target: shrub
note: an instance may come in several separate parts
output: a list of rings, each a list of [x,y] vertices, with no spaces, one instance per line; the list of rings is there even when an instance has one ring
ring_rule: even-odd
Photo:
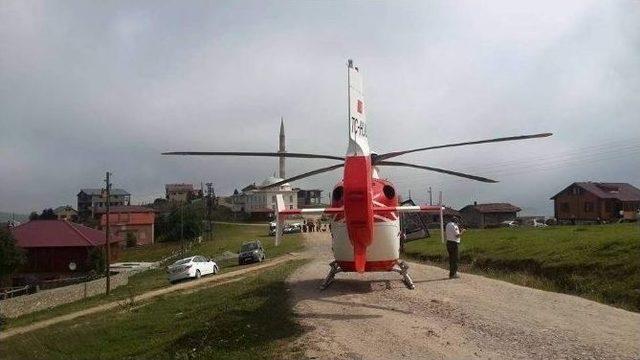
[[[16,246],[16,241],[13,235],[9,230],[0,227],[0,281],[4,278],[14,273],[20,265],[24,263],[25,259],[23,250]]]
[[[106,262],[106,257],[104,251],[104,249],[100,248],[93,248],[89,253],[89,270],[94,271],[98,274],[102,274],[105,272]]]

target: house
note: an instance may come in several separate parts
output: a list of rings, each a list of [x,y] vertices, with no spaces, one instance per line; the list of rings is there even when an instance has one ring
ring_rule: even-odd
[[[258,186],[255,183],[247,186],[239,192],[235,192],[232,196],[232,211],[238,213],[244,213],[255,219],[267,219],[272,218],[276,207],[276,195],[282,194],[286,209],[297,209],[298,200],[297,197],[297,191],[291,188],[290,184],[286,183],[278,187],[263,189],[261,187],[272,185],[284,179],[273,176],[266,179]]]
[[[499,226],[503,221],[516,220],[517,212],[521,211],[520,208],[508,203],[491,203],[479,204],[475,201],[473,205],[468,205],[459,210],[461,216],[465,225],[469,227],[483,228]]]
[[[26,251],[26,262],[21,268],[17,276],[19,278],[53,278],[71,276],[75,273],[83,273],[89,271],[91,266],[90,255],[93,250],[104,251],[106,236],[105,232],[90,228],[73,222],[61,220],[33,220],[9,229],[16,240],[16,245]],[[119,243],[122,239],[114,235],[110,240],[111,246],[111,261],[117,260],[119,253]]]
[[[86,189],[81,189],[77,196],[77,209],[79,217],[83,219],[86,219],[94,216],[96,209],[105,208],[107,203],[106,194],[102,189],[88,188]],[[109,202],[111,206],[121,206],[130,204],[131,196],[128,192],[122,189],[111,189]]]
[[[461,218],[461,213],[452,208],[447,206],[444,206],[443,215],[443,220],[445,224],[449,221],[454,218]],[[429,223],[437,225],[437,227],[439,227],[440,221],[440,214],[438,213],[434,213],[432,214],[428,214],[428,219]]]
[[[60,206],[54,209],[53,211],[57,218],[59,220],[76,221],[78,216],[78,212],[69,205],[64,205],[66,206]]]
[[[322,190],[318,189],[303,190],[303,189],[296,188],[295,191],[297,191],[297,208],[313,207],[317,207],[322,205],[321,200],[321,194]]]
[[[192,184],[179,183],[181,184],[165,184],[166,199],[170,202],[179,203],[184,203],[189,202],[193,199],[197,198],[202,197],[202,190],[196,190]]]
[[[110,208],[109,218],[111,233],[123,239],[127,239],[127,233],[131,233],[135,235],[136,245],[149,245],[154,243],[154,231],[155,213],[153,209],[141,206],[116,206]],[[100,216],[100,229],[106,229],[106,221],[107,217],[105,208],[101,208],[96,211]]]
[[[620,219],[635,219],[640,208],[640,189],[626,183],[579,182],[574,182],[551,198],[554,202],[554,210],[555,218],[560,222],[583,222],[616,221]]]

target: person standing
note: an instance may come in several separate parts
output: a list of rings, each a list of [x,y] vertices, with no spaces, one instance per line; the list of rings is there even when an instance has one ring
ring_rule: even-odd
[[[446,226],[445,234],[446,240],[446,245],[449,258],[449,267],[450,271],[449,276],[450,279],[459,278],[458,270],[459,254],[459,246],[461,238],[461,235],[464,230],[461,230],[459,224],[460,220],[454,217]]]

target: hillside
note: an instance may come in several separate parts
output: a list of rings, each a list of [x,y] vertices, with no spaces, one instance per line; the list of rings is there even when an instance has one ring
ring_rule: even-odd
[[[593,226],[559,226],[544,228],[510,228],[471,230],[464,233],[460,249],[460,254],[463,271],[474,272],[531,287],[577,295],[605,303],[640,312],[640,227],[636,224],[613,224]],[[409,242],[405,248],[406,256],[420,260],[433,262],[444,267],[447,260],[446,250],[439,240],[439,235],[437,231],[432,239]]]

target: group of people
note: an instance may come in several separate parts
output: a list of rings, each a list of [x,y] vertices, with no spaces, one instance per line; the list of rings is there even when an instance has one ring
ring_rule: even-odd
[[[326,232],[327,230],[327,225],[323,223],[319,220],[319,219],[315,221],[313,220],[308,220],[302,224],[302,232]]]

